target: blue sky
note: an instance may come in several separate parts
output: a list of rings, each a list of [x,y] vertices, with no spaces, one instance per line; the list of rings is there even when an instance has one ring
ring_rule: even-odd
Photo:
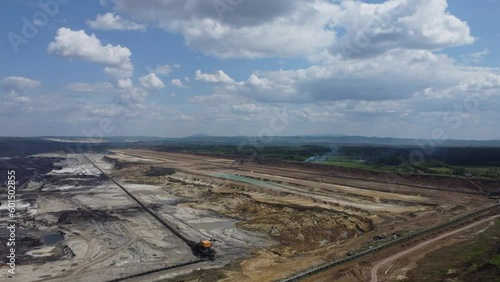
[[[500,39],[495,17],[500,13],[500,0],[460,1],[433,0],[349,1],[308,0],[300,1],[229,0],[155,1],[112,0],[90,1],[66,0],[18,1],[0,1],[0,8],[4,13],[1,27],[0,79],[2,106],[0,110],[0,136],[76,135],[90,137],[124,135],[142,135],[175,137],[201,133],[213,135],[269,135],[336,134],[422,138],[499,139],[500,101],[499,47]]]

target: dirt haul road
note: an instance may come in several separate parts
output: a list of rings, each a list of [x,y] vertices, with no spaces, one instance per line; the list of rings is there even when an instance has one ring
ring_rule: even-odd
[[[378,278],[377,273],[379,269],[385,265],[393,262],[401,258],[419,250],[431,244],[446,238],[474,227],[476,226],[495,219],[500,217],[500,215],[496,215],[485,219],[478,221],[456,230],[443,234],[439,236],[423,242],[411,248],[398,253],[381,261],[374,266],[371,270],[371,282],[377,282]]]

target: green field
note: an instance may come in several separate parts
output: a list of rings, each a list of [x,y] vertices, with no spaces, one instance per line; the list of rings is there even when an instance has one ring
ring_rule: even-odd
[[[489,177],[496,178],[500,177],[500,167],[494,167],[472,166],[456,166],[442,165],[444,166],[428,167],[428,173],[440,174],[447,175],[457,175],[461,176],[462,175],[469,174],[475,177]]]
[[[395,171],[397,170],[397,166],[385,165],[374,165],[368,164],[362,161],[348,160],[326,160],[328,161],[318,162],[321,164],[335,166],[348,168],[363,169],[368,170],[389,171]]]
[[[463,166],[464,169],[475,176],[486,176],[491,173],[490,177],[494,177],[496,175],[497,177],[500,176],[499,174],[500,170],[500,167],[485,167],[479,166],[475,167],[471,166]]]
[[[410,271],[407,275],[409,279],[404,281],[465,281],[486,281],[490,282],[500,281],[500,239],[500,220],[496,220],[495,225],[489,228],[471,241],[462,242],[445,247],[426,255],[426,257],[418,262],[418,267]]]
[[[500,167],[470,166],[451,166],[441,162],[431,160],[424,163],[417,167],[406,167],[394,165],[380,164],[370,164],[362,160],[358,160],[341,157],[331,157],[323,161],[315,162],[321,164],[347,168],[359,169],[377,171],[386,171],[393,172],[397,171],[402,172],[422,172],[430,174],[443,175],[451,175],[462,176],[470,174],[471,176],[478,177],[489,177],[496,178],[500,177]]]

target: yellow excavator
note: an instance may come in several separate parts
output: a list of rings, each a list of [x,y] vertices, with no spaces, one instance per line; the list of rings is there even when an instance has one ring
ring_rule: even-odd
[[[191,245],[194,253],[198,256],[200,257],[207,258],[211,260],[215,259],[216,252],[215,251],[212,247],[212,242],[208,240],[202,240],[199,242]]]

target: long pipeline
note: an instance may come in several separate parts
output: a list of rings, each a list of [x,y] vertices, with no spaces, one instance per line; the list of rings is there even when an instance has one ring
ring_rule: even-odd
[[[93,162],[84,154],[82,155],[96,168],[106,177],[114,183],[119,187],[138,204],[146,211],[150,214],[173,233],[187,244],[191,248],[195,247],[196,242],[184,236],[177,228],[167,221],[162,217],[158,215],[150,208],[145,205],[136,197],[120,184],[108,175]]]

